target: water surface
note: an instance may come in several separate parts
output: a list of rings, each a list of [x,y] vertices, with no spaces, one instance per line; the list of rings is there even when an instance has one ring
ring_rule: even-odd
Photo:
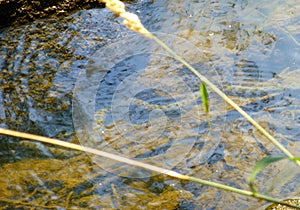
[[[0,121],[2,127],[58,138],[98,148],[116,151],[121,154],[176,170],[183,173],[248,190],[246,179],[256,161],[267,155],[281,155],[281,153],[245,120],[211,92],[211,128],[207,124],[199,96],[199,80],[159,48],[140,38],[132,38],[133,33],[120,24],[121,20],[103,8],[83,11],[62,19],[38,20],[26,25],[5,28],[1,30]],[[166,40],[198,69],[228,94],[295,155],[299,155],[299,95],[298,74],[300,67],[299,42],[299,7],[296,1],[193,1],[176,0],[168,1],[157,0],[153,3],[144,0],[126,6],[137,13],[147,28],[155,32],[171,34]],[[138,208],[155,209],[160,208],[177,209],[256,209],[264,204],[252,199],[191,183],[181,182],[159,175],[150,177],[148,172],[135,169],[133,173],[127,174],[128,167],[102,159],[95,164],[95,158],[45,145],[2,136],[0,145],[1,171],[1,184],[0,199],[1,205],[13,208],[31,206],[41,207],[50,206],[57,209],[78,208]],[[298,196],[299,174],[291,162],[273,164],[263,171],[256,182],[258,189],[267,194],[282,198]],[[97,81],[101,61],[107,61],[108,67],[101,81]],[[86,134],[77,131],[95,131],[101,138],[84,138]],[[74,113],[74,94],[80,100],[81,112]],[[132,40],[121,48],[112,48],[124,40]],[[76,89],[80,81],[83,89]],[[182,152],[183,147],[188,149]]]

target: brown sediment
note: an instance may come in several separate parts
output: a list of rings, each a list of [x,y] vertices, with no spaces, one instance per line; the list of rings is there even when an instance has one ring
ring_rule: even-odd
[[[45,18],[55,16],[62,16],[67,15],[79,10],[95,8],[102,8],[106,5],[97,0],[46,0],[48,1],[42,0],[0,0],[0,26],[13,25],[23,24],[37,19]]]

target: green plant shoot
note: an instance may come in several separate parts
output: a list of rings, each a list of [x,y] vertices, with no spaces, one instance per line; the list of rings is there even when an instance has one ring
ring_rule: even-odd
[[[208,94],[205,83],[203,81],[200,86],[200,90],[202,98],[202,101],[203,107],[207,115],[209,112],[209,101]]]
[[[264,168],[270,164],[284,159],[287,157],[265,157],[256,163],[255,167],[253,168],[251,173],[248,178],[248,184],[252,193],[256,193],[256,191],[254,187],[254,181],[257,174]]]
[[[270,164],[284,159],[289,159],[286,157],[266,157],[257,162],[248,178],[248,184],[252,193],[255,194],[256,192],[255,188],[254,187],[254,181],[256,177],[257,174],[264,168]],[[295,161],[299,161],[300,159],[299,157],[293,157],[295,158],[291,158],[291,160]]]

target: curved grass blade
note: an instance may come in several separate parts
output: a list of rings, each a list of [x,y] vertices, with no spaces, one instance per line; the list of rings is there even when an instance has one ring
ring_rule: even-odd
[[[265,157],[256,163],[255,167],[253,168],[251,173],[248,178],[248,184],[252,193],[255,194],[256,192],[255,188],[254,187],[254,181],[257,174],[264,168],[270,164],[281,160],[287,158],[285,157]]]

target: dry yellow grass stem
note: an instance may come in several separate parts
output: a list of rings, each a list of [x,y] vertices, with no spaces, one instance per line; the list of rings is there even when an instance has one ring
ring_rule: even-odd
[[[264,135],[279,149],[291,160],[295,162],[300,168],[300,161],[295,158],[287,149],[268,132],[260,125],[249,115],[243,110],[232,100],[215,85],[203,75],[195,69],[188,63],[182,58],[178,55],[163,42],[158,38],[148,31],[142,24],[138,16],[132,13],[126,12],[124,3],[118,0],[99,0],[102,2],[106,3],[106,7],[123,18],[125,19],[124,24],[128,26],[132,30],[137,32],[153,40],[157,43],[164,49],[168,52],[177,60],[183,64],[192,72],[203,82],[208,86],[221,97],[229,104],[233,107],[246,119]]]
[[[155,166],[145,163],[134,160],[114,154],[99,150],[88,147],[83,146],[76,144],[63,141],[58,139],[54,139],[38,135],[21,132],[16,131],[3,128],[0,128],[0,134],[12,136],[26,139],[35,140],[40,142],[47,143],[54,145],[62,146],[63,147],[72,149],[93,154],[114,160],[125,163],[129,165],[131,165],[143,168],[160,173],[165,174],[169,176],[174,177],[179,179],[188,180],[188,176],[178,173],[174,171]]]
[[[60,146],[89,153],[104,157],[110,159],[125,163],[129,165],[135,166],[150,170],[156,172],[164,174],[178,179],[192,181],[197,183],[202,184],[232,192],[261,199],[275,203],[277,203],[300,209],[300,207],[291,204],[287,204],[279,200],[265,195],[244,190],[213,182],[186,175],[181,174],[171,170],[166,169],[145,163],[134,160],[110,153],[88,147],[86,147],[56,139],[52,139],[47,137],[31,134],[16,131],[3,128],[0,128],[0,134],[22,138],[28,139]]]
[[[125,10],[125,6],[124,3],[118,0],[100,0],[100,2],[102,2],[106,4],[106,8],[107,8],[124,19],[124,20],[123,24],[130,28],[132,30],[144,35],[145,36],[149,38],[152,37],[150,32],[144,27],[140,21],[139,17],[136,14],[128,12]]]

